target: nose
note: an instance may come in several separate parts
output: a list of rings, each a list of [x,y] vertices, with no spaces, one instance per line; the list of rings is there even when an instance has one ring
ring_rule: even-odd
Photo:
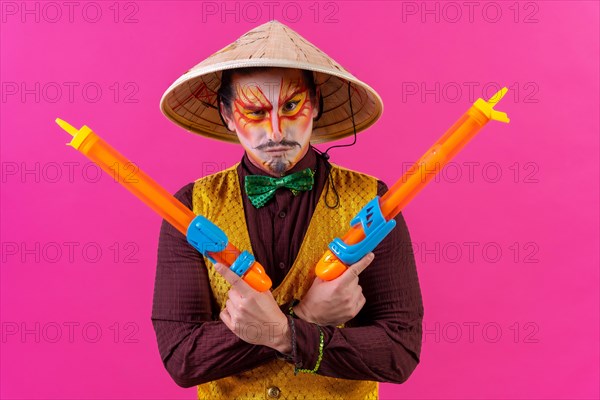
[[[279,117],[276,113],[272,113],[271,118],[271,129],[269,133],[268,132],[269,139],[275,142],[276,143],[280,142],[283,138],[283,133],[280,128],[280,122]]]

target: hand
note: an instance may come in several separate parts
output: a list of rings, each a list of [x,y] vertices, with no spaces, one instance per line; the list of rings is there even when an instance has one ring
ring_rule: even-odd
[[[248,285],[245,281],[223,264],[217,263],[213,266],[231,285],[226,306],[220,313],[220,318],[231,331],[241,339],[249,343],[267,346],[284,353],[288,354],[292,351],[288,320],[273,297],[271,291],[259,292]]]
[[[355,317],[365,304],[366,300],[362,293],[362,289],[359,283],[359,274],[371,263],[375,255],[371,252],[356,263],[351,265],[342,275],[335,279],[330,281],[324,281],[317,276],[308,291],[298,305],[294,307],[294,311],[298,317],[309,322],[325,325],[337,326],[346,322]]]

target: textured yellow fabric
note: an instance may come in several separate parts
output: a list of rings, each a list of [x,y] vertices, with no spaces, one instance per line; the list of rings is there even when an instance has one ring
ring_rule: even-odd
[[[333,164],[331,174],[339,194],[339,206],[332,210],[325,205],[326,189],[322,192],[296,259],[289,272],[280,285],[273,290],[273,295],[280,307],[294,299],[301,300],[309,288],[314,277],[314,267],[334,237],[341,237],[348,230],[350,221],[363,206],[377,194],[377,182],[375,178]],[[279,399],[378,399],[378,383],[373,381],[362,381],[338,379],[315,374],[294,374],[292,364],[277,359],[249,371],[207,383],[198,386],[198,399],[269,399],[268,390],[274,386],[280,389]],[[230,168],[196,181],[193,190],[193,210],[196,215],[203,215],[219,226],[238,249],[251,251],[251,244],[246,224],[236,164]],[[205,257],[212,292],[221,310],[225,307],[229,285],[215,270],[211,262]],[[330,189],[328,203],[335,203],[334,193]]]

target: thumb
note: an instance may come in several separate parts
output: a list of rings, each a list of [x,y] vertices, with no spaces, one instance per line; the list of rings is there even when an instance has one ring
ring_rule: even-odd
[[[345,283],[352,281],[354,278],[359,276],[364,270],[370,264],[374,258],[374,253],[370,252],[365,255],[362,259],[348,267],[348,268],[338,279],[342,279],[346,281]]]
[[[375,256],[373,252],[368,252],[364,257],[354,264],[352,264],[349,268],[354,274],[358,276],[359,275],[368,267],[373,260]]]

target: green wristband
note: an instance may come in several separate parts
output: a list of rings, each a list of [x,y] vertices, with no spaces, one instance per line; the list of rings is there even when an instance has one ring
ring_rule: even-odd
[[[320,366],[323,357],[324,339],[324,334],[320,326],[318,325],[317,325],[319,332],[320,336],[319,349],[319,353],[317,361],[315,366],[312,370],[308,369],[295,368],[295,373],[300,372],[307,373],[316,374]]]
[[[294,299],[289,307],[288,311],[289,315],[293,317],[294,318],[298,318],[298,317],[295,313],[293,309],[293,307],[299,303],[300,302]]]

